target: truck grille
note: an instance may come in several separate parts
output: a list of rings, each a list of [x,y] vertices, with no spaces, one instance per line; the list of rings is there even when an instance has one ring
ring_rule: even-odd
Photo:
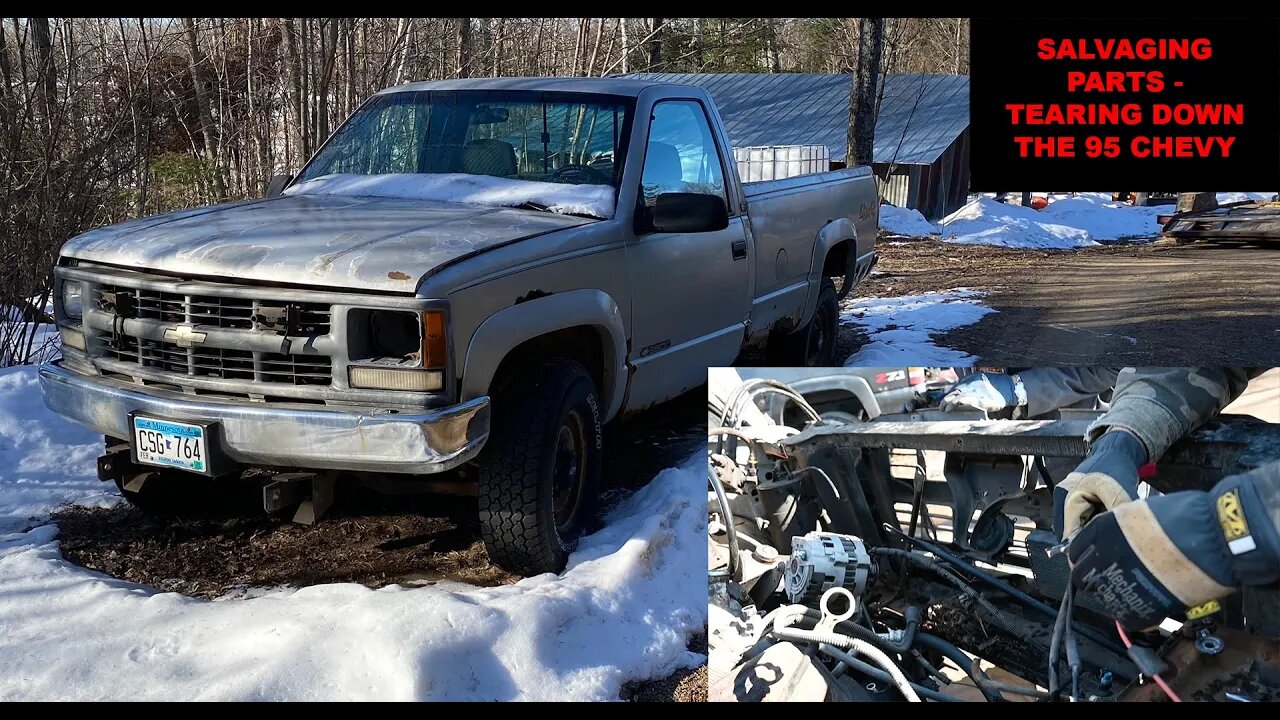
[[[254,329],[266,321],[279,315],[287,307],[292,314],[290,334],[307,335],[324,335],[331,330],[331,308],[328,304],[309,302],[296,302],[286,303],[258,300],[202,295],[189,295],[178,293],[105,284],[94,287],[94,301],[98,309],[117,313],[127,297],[132,309],[132,317],[178,323],[188,323],[228,329]]]
[[[117,360],[132,363],[155,370],[191,376],[299,385],[329,385],[332,381],[331,357],[320,355],[296,355],[273,353],[255,353],[251,351],[208,347],[184,348],[168,342],[136,338],[132,336],[103,334],[101,338],[104,355]]]
[[[297,338],[319,338],[330,334],[332,327],[332,305],[326,302],[279,298],[213,294],[205,288],[203,295],[180,292],[175,279],[173,289],[143,282],[116,281],[105,279],[90,282],[91,307],[98,313],[112,316],[110,330],[100,324],[91,331],[90,356],[114,362],[107,371],[128,373],[122,362],[145,371],[152,378],[184,386],[190,379],[239,381],[243,384],[241,392],[314,398],[314,393],[333,384],[333,358],[324,353],[290,354],[288,344],[281,343],[283,352],[244,347],[265,337],[294,339],[293,350],[303,349]],[[194,344],[158,337],[155,327],[189,326],[206,336]],[[148,321],[150,330],[137,335],[125,321]]]

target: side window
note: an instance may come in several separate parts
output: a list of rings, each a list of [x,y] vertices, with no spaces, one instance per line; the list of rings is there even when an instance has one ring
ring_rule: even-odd
[[[701,105],[693,101],[665,101],[654,105],[641,183],[644,204],[651,207],[658,195],[668,192],[678,192],[711,194],[726,200],[724,177],[711,129]]]

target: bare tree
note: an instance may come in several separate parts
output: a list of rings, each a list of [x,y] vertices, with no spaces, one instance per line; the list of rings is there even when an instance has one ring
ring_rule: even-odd
[[[665,25],[663,18],[651,18],[651,29],[649,43],[649,54],[647,71],[652,72],[657,72],[661,68],[662,62],[662,54],[663,32]]]
[[[470,70],[472,50],[471,45],[471,18],[458,18],[458,58],[456,76],[463,78],[470,77]]]
[[[876,107],[880,82],[880,68],[884,47],[884,34],[885,22],[883,18],[863,18],[860,23],[858,53],[856,68],[850,91],[850,111],[848,135],[848,152],[853,165],[868,165],[872,164],[875,136]]]

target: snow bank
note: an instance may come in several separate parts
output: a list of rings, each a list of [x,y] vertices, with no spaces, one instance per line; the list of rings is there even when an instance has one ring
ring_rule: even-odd
[[[931,335],[974,323],[993,310],[979,304],[982,293],[961,289],[951,291],[883,298],[857,298],[853,305],[842,309],[841,324],[860,324],[869,338],[859,351],[845,361],[845,367],[895,365],[970,366],[978,359],[969,354],[934,345]]]
[[[100,440],[44,411],[32,367],[0,372],[0,517],[9,522],[0,532],[0,699],[199,700],[616,700],[624,681],[657,678],[706,661],[685,648],[688,636],[706,627],[704,459],[695,457],[665,472],[614,508],[602,530],[584,539],[562,576],[542,575],[499,589],[457,585],[371,590],[356,584],[330,584],[295,590],[265,590],[248,599],[198,600],[114,580],[63,561],[53,524],[22,532],[27,516],[42,516],[59,503],[71,500],[106,501],[92,471]]]
[[[34,366],[0,369],[0,535],[24,529],[57,505],[69,502],[97,505],[111,504],[117,498],[96,478],[95,459],[103,449],[102,437],[88,430],[64,421],[44,407]]]
[[[1109,193],[1084,193],[1071,197],[1055,198],[1038,214],[1054,223],[1084,230],[1092,241],[1111,241],[1130,238],[1153,238],[1161,232],[1156,216],[1169,210],[1156,206],[1138,207],[1112,202]]]
[[[945,241],[966,244],[988,244],[1022,248],[1065,249],[1094,245],[1098,242],[1125,239],[1153,238],[1160,233],[1156,218],[1160,211],[1159,207],[1138,207],[1111,202],[1108,195],[1103,193],[1083,193],[1075,196],[1051,196],[1047,207],[1040,211],[1010,203],[999,203],[988,197],[980,196],[941,220],[939,226]]]
[[[886,232],[896,235],[915,237],[925,237],[938,234],[939,230],[925,219],[919,211],[887,204],[881,204],[879,208],[879,227]]]
[[[1002,203],[983,197],[972,201],[941,220],[939,224],[944,241],[965,244],[986,244],[1024,248],[1053,248],[1060,249],[1086,246],[1095,244],[1084,230],[1046,221],[1041,213],[1028,207]]]
[[[436,174],[384,174],[378,175],[330,174],[294,185],[284,191],[285,195],[319,194],[357,196],[374,196],[514,207],[530,202],[545,206],[556,213],[585,215],[607,219],[613,216],[615,205],[615,189],[608,185],[554,183],[457,173]]]

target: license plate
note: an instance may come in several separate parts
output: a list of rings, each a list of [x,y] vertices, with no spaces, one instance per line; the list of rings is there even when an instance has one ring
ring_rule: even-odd
[[[199,473],[208,473],[208,449],[203,426],[136,416],[133,419],[134,450],[136,460],[141,463],[181,469]]]

